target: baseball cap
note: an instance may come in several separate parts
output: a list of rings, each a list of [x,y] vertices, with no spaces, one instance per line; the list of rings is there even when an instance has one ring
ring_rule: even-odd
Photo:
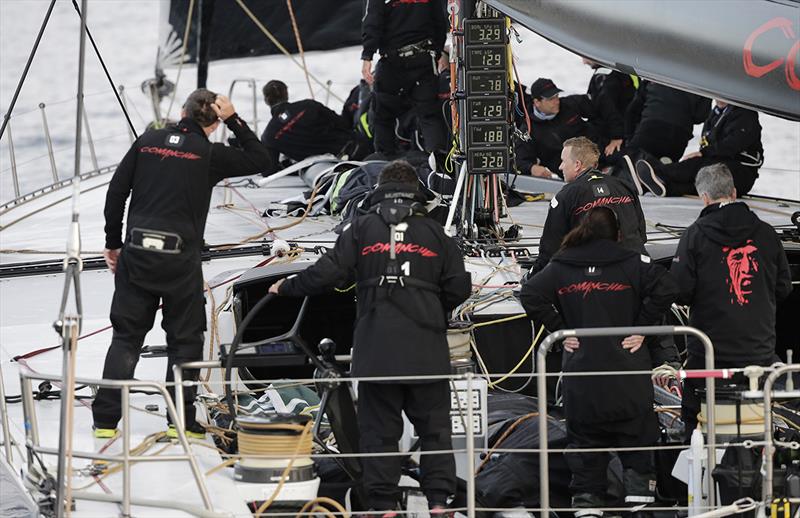
[[[531,96],[534,98],[549,98],[563,91],[558,88],[552,80],[547,78],[538,78],[531,86]]]

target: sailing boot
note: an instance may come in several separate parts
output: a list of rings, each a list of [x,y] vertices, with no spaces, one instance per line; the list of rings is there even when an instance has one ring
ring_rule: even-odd
[[[656,481],[653,473],[641,473],[629,468],[623,471],[623,483],[626,495],[625,500],[626,505],[631,507],[631,512],[630,516],[633,518],[652,518],[652,512],[648,511],[646,506],[655,504],[656,488]]]
[[[637,158],[626,154],[622,156],[624,164],[616,168],[616,176],[623,180],[629,185],[633,186],[639,196],[644,195],[644,189],[635,170],[634,161]]]
[[[589,493],[580,493],[573,495],[572,500],[571,507],[575,509],[574,514],[575,518],[599,518],[603,516],[603,512],[601,509],[605,503],[603,498],[597,495]]]
[[[185,433],[187,438],[197,439],[201,440],[205,438],[205,427],[196,422],[186,426]],[[170,439],[177,439],[178,437],[177,430],[173,424],[169,424],[168,428],[166,431],[166,437]]]
[[[666,197],[667,191],[665,184],[649,161],[644,159],[641,159],[636,162],[635,169],[635,177],[639,179],[639,184],[658,197]]]

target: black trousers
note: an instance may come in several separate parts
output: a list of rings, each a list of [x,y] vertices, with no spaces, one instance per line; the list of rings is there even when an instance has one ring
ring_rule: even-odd
[[[167,383],[174,380],[172,365],[201,359],[206,323],[202,282],[202,271],[188,272],[183,276],[163,285],[163,289],[145,289],[130,281],[125,260],[131,260],[123,251],[115,277],[115,288],[110,314],[113,330],[112,341],[107,353],[102,378],[124,380],[133,379],[145,336],[153,325],[159,302],[163,301],[162,316],[162,326],[166,333],[168,359],[166,377]],[[95,427],[114,429],[121,418],[121,394],[119,389],[100,388],[92,406]],[[195,388],[184,388],[186,427],[196,425],[194,403]],[[184,380],[196,380],[200,371],[185,371]],[[174,388],[170,387],[169,391],[174,401]]]
[[[374,383],[360,382],[358,389],[358,420],[361,450],[365,453],[397,452],[403,428],[402,411],[406,413],[420,438],[422,451],[443,450],[452,449],[449,411],[450,407],[450,390],[448,382],[443,380],[430,383]],[[363,483],[370,507],[379,510],[395,509],[401,497],[398,487],[403,461],[401,456],[387,457],[370,457],[362,459]],[[421,455],[420,465],[422,490],[430,503],[445,503],[447,497],[455,493],[456,485],[455,462],[453,453],[433,455]]]
[[[659,436],[658,422],[653,411],[630,420],[601,423],[582,423],[567,419],[567,448],[601,448],[654,446]],[[608,487],[607,470],[611,455],[606,452],[570,452],[565,454],[565,459],[572,473],[570,487],[574,504],[581,507],[594,507],[602,503]],[[623,479],[626,491],[626,500],[645,504],[647,498],[652,498],[655,488],[655,471],[652,451],[619,451],[618,455],[623,467]],[[586,498],[587,494],[596,498]]]
[[[691,131],[687,132],[685,129],[655,120],[644,120],[639,123],[631,137],[625,143],[625,153],[633,156],[640,151],[644,151],[658,158],[668,157],[675,163],[682,157],[688,143],[692,136]]]
[[[717,158],[696,157],[683,161],[665,165],[653,164],[658,175],[665,183],[668,196],[682,196],[688,194],[696,194],[694,182],[699,170],[703,167],[717,163],[724,163],[731,171],[738,196],[746,195],[751,189],[758,176],[758,168],[745,166],[734,160],[721,160]]]
[[[685,442],[689,443],[693,430],[697,428],[698,422],[697,416],[701,409],[702,396],[696,392],[705,388],[705,378],[691,378],[683,380],[683,386],[681,408],[681,417],[685,425]],[[743,367],[750,365],[768,366],[782,360],[776,355],[768,360],[752,361],[745,358],[733,362],[715,358],[715,368],[728,368]],[[735,384],[744,387],[749,386],[749,380],[743,373],[736,373],[731,380],[715,380],[717,387],[723,383],[727,385]],[[705,368],[704,357],[689,354],[686,361],[684,368],[688,370]]]
[[[381,58],[376,67],[374,90],[374,113],[373,130],[375,151],[390,156],[396,154],[398,150],[395,129],[396,120],[407,108],[407,99],[411,100],[416,111],[426,151],[443,150],[447,148],[447,130],[441,110],[441,102],[438,98],[438,80],[433,71],[432,58],[427,53],[407,58]]]

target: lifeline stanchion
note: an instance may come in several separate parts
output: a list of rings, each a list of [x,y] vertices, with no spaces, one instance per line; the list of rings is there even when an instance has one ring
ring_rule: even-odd
[[[12,439],[10,434],[6,400],[5,395],[4,382],[2,374],[2,369],[0,369],[0,409],[3,413],[0,417],[2,421],[4,446],[6,461],[12,466],[12,452],[11,443]]]
[[[772,500],[773,470],[773,460],[775,449],[772,428],[772,414],[771,410],[772,398],[772,387],[779,377],[787,373],[791,376],[791,372],[800,372],[800,364],[792,364],[781,367],[770,373],[765,382],[763,390],[764,400],[764,412],[765,442],[763,454],[763,474],[764,478],[762,486],[762,502],[767,506]]]
[[[41,113],[43,126],[43,130],[48,150],[48,155],[51,167],[51,171],[53,180],[53,183],[57,183],[58,179],[57,168],[55,160],[53,147],[46,115],[45,110],[45,103],[41,102],[38,106],[39,106]]]

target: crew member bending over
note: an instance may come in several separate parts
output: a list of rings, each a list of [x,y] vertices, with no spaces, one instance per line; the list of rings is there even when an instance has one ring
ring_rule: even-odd
[[[347,155],[349,158],[359,160],[371,151],[367,145],[359,146],[356,135],[342,117],[315,100],[307,99],[289,103],[288,98],[288,90],[286,84],[278,80],[270,80],[262,89],[265,102],[270,108],[272,117],[261,137],[262,143],[269,149],[272,160],[277,164],[280,152],[296,162],[311,156],[329,153],[338,156]]]

